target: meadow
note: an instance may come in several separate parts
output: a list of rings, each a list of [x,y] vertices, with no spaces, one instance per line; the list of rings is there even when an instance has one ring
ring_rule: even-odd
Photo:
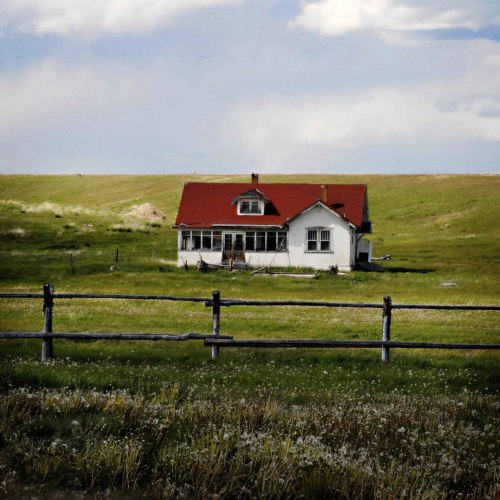
[[[392,351],[390,365],[381,364],[379,350],[222,350],[220,359],[214,361],[200,342],[170,343],[55,340],[55,362],[40,363],[40,340],[0,341],[0,494],[22,498],[34,494],[49,497],[93,496],[175,498],[396,498],[492,498],[500,496],[498,418],[500,411],[498,351]],[[394,303],[499,305],[500,227],[496,210],[500,176],[261,176],[261,182],[367,182],[376,256],[391,255],[382,265],[386,272],[354,272],[343,276],[324,273],[316,280],[256,277],[247,272],[220,271],[205,274],[176,268],[176,232],[172,228],[184,181],[247,181],[246,176],[0,176],[0,291],[41,292],[43,282],[53,283],[57,292],[143,293],[207,297],[218,288],[223,298],[365,302],[382,302],[383,295],[391,295]],[[211,310],[198,303],[56,299],[53,331],[204,333],[211,332]],[[381,339],[381,310],[231,307],[222,309],[221,332],[241,338]],[[393,317],[393,340],[500,343],[498,312],[397,310]],[[41,331],[43,324],[41,300],[1,299],[0,304],[1,331]],[[149,202],[167,214],[164,220],[154,222],[129,215],[131,207]]]

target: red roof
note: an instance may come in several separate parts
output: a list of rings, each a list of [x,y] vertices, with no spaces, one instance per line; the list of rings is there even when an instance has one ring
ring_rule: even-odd
[[[186,183],[184,188],[176,221],[176,226],[184,225],[199,228],[208,228],[213,226],[226,225],[265,226],[282,226],[316,202],[321,201],[326,196],[326,205],[356,226],[361,226],[366,199],[367,189],[365,185],[320,184],[244,183]],[[237,197],[246,193],[255,188],[270,201],[263,216],[238,215],[236,207],[233,202]]]

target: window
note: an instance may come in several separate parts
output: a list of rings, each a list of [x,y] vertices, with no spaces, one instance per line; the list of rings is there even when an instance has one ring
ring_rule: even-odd
[[[210,231],[204,230],[202,233],[202,249],[205,250],[211,250],[212,246],[212,232]]]
[[[239,214],[250,215],[256,215],[254,214],[261,215],[262,213],[261,204],[259,201],[253,200],[243,200],[245,201],[240,201],[239,206]]]
[[[246,232],[246,250],[249,251],[255,251],[255,232]]]
[[[222,232],[220,231],[213,231],[213,241],[212,250],[215,251],[221,251],[222,249]]]
[[[321,251],[328,252],[330,251],[330,230],[321,230],[320,233],[320,247]]]
[[[306,234],[306,247],[308,252],[332,252],[331,237],[331,230],[324,228],[314,228],[312,229],[307,229]]]
[[[275,252],[277,249],[277,233],[273,231],[269,231],[268,233],[267,231],[267,251],[271,252]]]
[[[266,251],[266,233],[264,232],[257,232],[256,235],[256,246],[255,250],[258,251]]]
[[[278,232],[278,249],[276,250],[283,252],[283,251],[287,251],[287,232],[283,231],[279,231],[281,232]]]
[[[183,230],[181,233],[180,250],[185,251],[197,251],[201,250],[206,251],[221,251],[222,247],[222,231],[200,230]]]
[[[181,236],[181,250],[190,250],[190,242],[191,232],[189,231],[182,231]]]
[[[308,230],[307,233],[307,251],[317,251],[317,247],[318,231],[316,230]]]
[[[191,250],[197,250],[201,249],[201,231],[197,230],[198,231],[192,231],[192,241]]]
[[[231,251],[233,246],[232,234],[225,234],[224,237],[224,250],[227,251]]]
[[[245,240],[246,242],[245,250],[251,252],[255,251],[262,252],[285,252],[288,250],[287,245],[287,231],[247,231]]]

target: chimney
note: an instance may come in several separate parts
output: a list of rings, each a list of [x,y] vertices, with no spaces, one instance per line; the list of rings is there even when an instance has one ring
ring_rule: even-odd
[[[255,173],[252,173],[251,176],[251,180],[252,184],[258,184],[259,182],[259,175]]]
[[[326,185],[321,185],[321,189],[320,200],[326,204],[328,203],[328,186]]]

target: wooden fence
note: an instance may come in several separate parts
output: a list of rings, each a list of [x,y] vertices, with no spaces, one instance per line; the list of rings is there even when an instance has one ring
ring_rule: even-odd
[[[54,288],[51,284],[43,284],[43,293],[0,293],[0,299],[43,299],[44,326],[42,332],[0,332],[0,339],[22,339],[35,338],[42,339],[42,361],[47,362],[54,358],[53,347],[53,339],[135,340],[170,341],[203,340],[205,346],[212,348],[212,358],[219,358],[220,347],[253,348],[380,348],[382,361],[386,363],[390,362],[390,348],[442,349],[461,349],[486,350],[500,349],[500,344],[456,343],[442,343],[395,341],[391,340],[392,310],[397,309],[409,309],[455,311],[500,311],[500,306],[468,305],[439,305],[393,304],[390,296],[384,297],[382,303],[347,303],[300,301],[250,301],[230,299],[221,299],[220,291],[214,291],[211,298],[169,296],[165,295],[131,295],[87,293],[55,293]],[[164,333],[160,334],[144,333],[86,333],[52,332],[54,299],[106,299],[175,301],[204,303],[206,307],[212,307],[212,333]],[[294,307],[361,308],[382,310],[382,340],[326,340],[304,339],[235,339],[229,335],[221,335],[220,330],[221,307],[232,306],[259,307],[287,306]]]

